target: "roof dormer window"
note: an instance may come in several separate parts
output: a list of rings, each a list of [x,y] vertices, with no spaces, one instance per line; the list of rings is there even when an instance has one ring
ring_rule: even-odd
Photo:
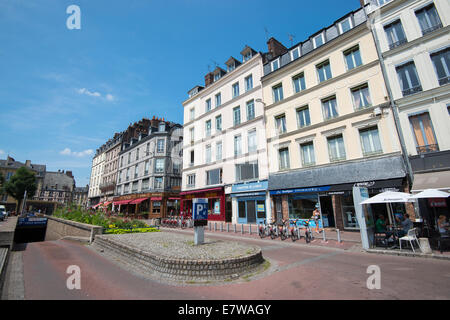
[[[243,57],[243,61],[245,62],[251,59],[252,57],[252,52],[250,51],[246,53]]]
[[[214,76],[214,81],[216,81],[220,79],[221,78],[221,74],[220,73],[216,73]]]
[[[230,72],[234,70],[235,68],[235,64],[233,63],[229,63],[231,64],[227,65],[227,72]]]
[[[320,34],[314,37],[313,40],[314,49],[315,49],[321,46],[325,43],[325,41],[323,33],[320,33]]]
[[[159,125],[159,132],[164,132],[166,127],[164,122],[161,122]]]

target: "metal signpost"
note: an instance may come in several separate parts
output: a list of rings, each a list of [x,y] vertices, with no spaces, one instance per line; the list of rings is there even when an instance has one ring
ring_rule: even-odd
[[[193,201],[193,209],[194,231],[194,244],[199,245],[204,243],[204,228],[207,224],[208,214],[208,199],[202,198],[194,198]]]
[[[361,204],[361,202],[369,198],[368,192],[368,188],[353,186],[353,196],[355,211],[358,223],[359,224],[362,243],[362,247],[365,249],[369,249],[372,245],[373,233],[373,227],[372,218],[370,217],[371,213],[366,211]]]

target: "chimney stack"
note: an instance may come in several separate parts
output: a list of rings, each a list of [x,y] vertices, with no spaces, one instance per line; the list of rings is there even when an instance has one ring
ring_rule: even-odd
[[[214,76],[212,72],[210,72],[206,75],[205,76],[205,87],[206,87],[213,83],[214,81]]]
[[[31,160],[26,160],[25,166],[30,168],[31,166]]]
[[[272,58],[283,54],[287,52],[288,50],[286,47],[277,40],[275,38],[271,37],[268,41],[267,43],[268,47],[268,51],[272,56]]]

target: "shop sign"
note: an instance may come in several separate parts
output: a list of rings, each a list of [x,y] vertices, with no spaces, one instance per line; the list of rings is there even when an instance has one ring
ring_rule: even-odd
[[[294,194],[292,193],[311,193],[324,192],[329,191],[331,187],[329,186],[326,186],[322,187],[316,187],[304,188],[294,189],[280,190],[276,190],[270,191],[270,194],[273,195]]]
[[[257,212],[265,212],[265,205],[263,204],[258,204],[257,207]]]
[[[265,192],[251,192],[249,193],[238,193],[230,195],[233,197],[252,197],[261,196],[265,196]]]
[[[219,214],[221,213],[220,208],[220,201],[215,201],[214,206],[214,212],[215,214]]]
[[[446,200],[447,199],[441,198],[429,198],[428,201],[430,207],[447,207]]]
[[[371,181],[369,182],[363,182],[355,183],[354,186],[356,187],[360,187],[369,188],[375,185],[375,181]]]
[[[206,193],[205,196],[207,198],[211,198],[218,197],[218,194],[215,192],[208,192],[210,193]]]
[[[232,193],[241,192],[245,192],[261,190],[267,190],[268,186],[268,181],[262,181],[258,182],[253,182],[241,184],[236,184],[232,186]]]

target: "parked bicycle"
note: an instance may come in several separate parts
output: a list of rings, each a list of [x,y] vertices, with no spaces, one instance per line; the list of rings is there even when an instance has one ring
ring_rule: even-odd
[[[291,238],[291,239],[294,243],[296,240],[300,240],[301,236],[300,229],[297,223],[299,219],[294,219],[296,220],[290,221],[291,226],[292,224],[294,225],[290,227],[289,234]]]
[[[282,241],[286,240],[289,236],[288,228],[287,223],[290,220],[286,219],[288,220],[282,220],[281,224],[279,226],[279,232],[280,238]]]
[[[308,220],[302,221],[303,226],[304,224],[305,234],[305,239],[306,243],[310,243],[314,238],[313,237],[312,231],[310,227],[310,219],[306,219]]]

